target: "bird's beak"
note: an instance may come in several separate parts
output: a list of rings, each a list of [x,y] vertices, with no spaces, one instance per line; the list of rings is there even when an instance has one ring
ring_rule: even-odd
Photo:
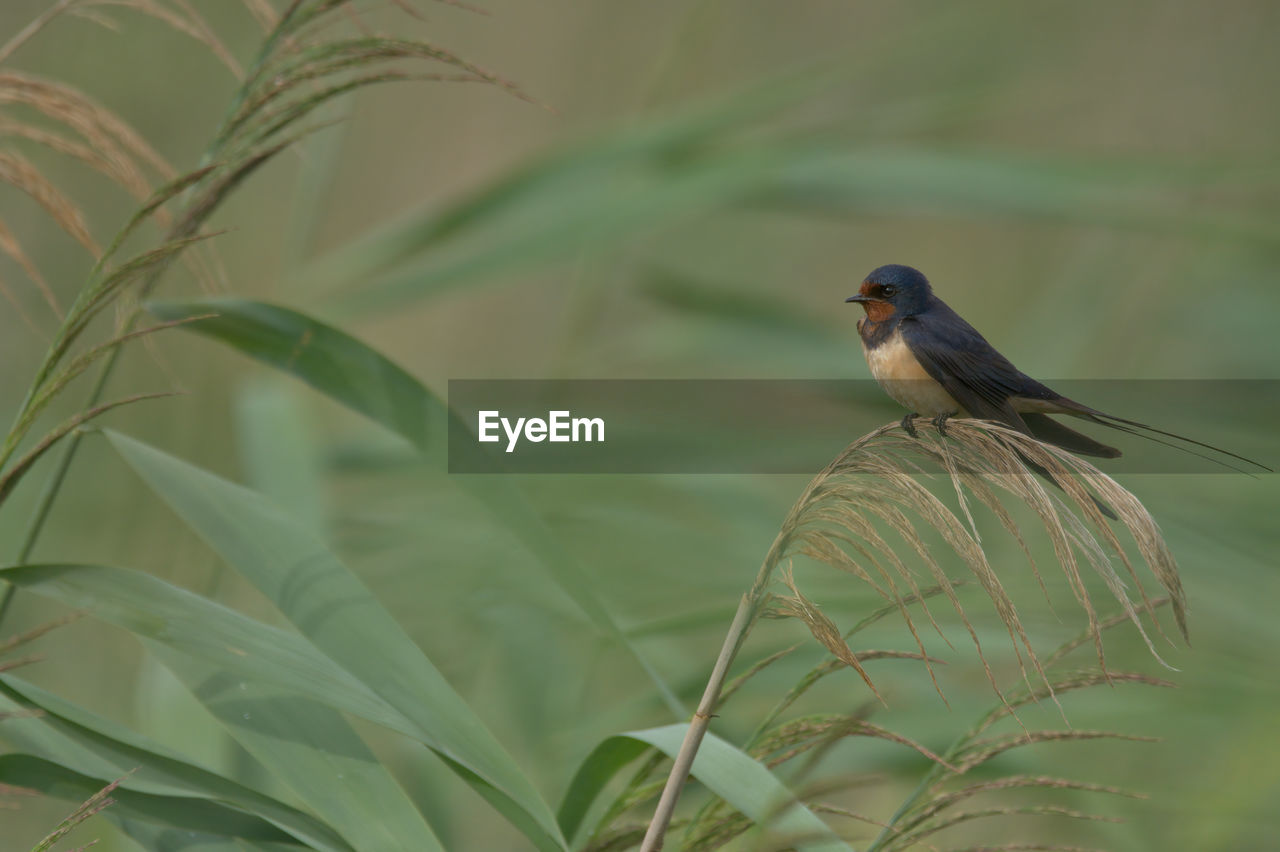
[[[863,303],[867,302],[878,301],[872,297],[861,294],[857,294],[846,298],[845,303]]]

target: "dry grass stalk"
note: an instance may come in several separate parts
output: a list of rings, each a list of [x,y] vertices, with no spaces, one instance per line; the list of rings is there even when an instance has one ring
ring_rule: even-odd
[[[63,312],[55,296],[38,269],[23,250],[19,242],[5,223],[0,220],[0,249],[17,263],[37,286],[48,305],[59,318],[63,318]],[[17,306],[16,299],[9,299]]]
[[[98,405],[75,414],[52,429],[24,454],[6,468],[0,476],[0,503],[5,500],[16,485],[35,463],[57,443],[83,425],[114,409],[142,401],[175,396],[177,392],[154,392],[134,395]]]
[[[243,0],[243,4],[265,34],[270,32],[279,24],[279,16],[267,0]]]
[[[174,0],[181,12],[168,8],[153,0],[84,0],[83,5],[87,7],[113,7],[133,10],[161,21],[175,30],[201,43],[238,78],[243,74],[242,70],[230,52],[201,16],[187,0]]]
[[[359,68],[388,59],[443,62],[512,90],[512,85],[435,46],[387,38],[337,38],[305,45],[298,35],[309,27],[342,16],[330,14],[348,7],[350,0],[293,0],[278,17],[265,4],[248,6],[276,22],[251,73],[243,83],[218,137],[207,151],[204,164],[181,178],[122,120],[70,86],[14,71],[0,72],[0,103],[25,106],[68,128],[84,142],[14,121],[3,125],[10,132],[86,162],[147,199],[103,254],[92,239],[78,209],[29,163],[16,154],[0,152],[0,178],[28,192],[47,209],[61,227],[100,257],[55,335],[0,452],[0,501],[38,455],[87,419],[110,408],[98,405],[105,379],[100,380],[83,412],[36,444],[33,451],[6,470],[42,408],[81,371],[86,359],[65,363],[78,339],[104,307],[121,304],[127,289],[139,298],[147,295],[173,260],[207,237],[200,228],[222,202],[261,166],[317,128],[295,126],[329,100],[348,91],[390,79],[404,79],[403,73],[360,75]],[[74,0],[57,8],[119,7],[141,11],[193,35],[218,52],[221,47],[185,0],[176,0],[184,11],[179,13],[155,0]],[[182,204],[160,245],[125,259],[116,257],[144,221],[164,215],[162,207],[171,201]],[[120,344],[134,336],[126,333],[137,312],[131,312],[109,344],[102,369],[109,374]],[[151,193],[142,169],[156,170],[169,183]],[[57,15],[44,15],[24,31],[28,39]],[[12,239],[9,254],[24,257]],[[91,350],[93,361],[104,353],[100,346]],[[0,613],[9,592],[0,590]]]
[[[908,606],[917,602],[934,629],[941,634],[917,577],[882,530],[892,536],[926,568],[937,592],[945,596],[967,630],[1000,703],[1000,715],[1016,716],[1014,705],[997,683],[975,629],[941,564],[933,557],[920,529],[929,529],[950,547],[985,591],[1008,634],[1026,685],[1025,701],[1042,695],[1056,701],[1058,691],[1088,685],[1089,679],[1053,683],[1033,647],[1013,601],[988,560],[971,507],[972,499],[988,507],[1020,546],[1047,597],[1047,588],[1019,527],[999,496],[1029,508],[1043,526],[1078,604],[1084,611],[1104,682],[1110,680],[1102,645],[1102,628],[1079,565],[1082,559],[1098,574],[1159,659],[1112,559],[1122,563],[1157,631],[1156,604],[1146,593],[1129,555],[1100,508],[1111,506],[1156,580],[1168,594],[1179,629],[1186,634],[1185,601],[1175,563],[1153,519],[1137,499],[1108,476],[1071,454],[996,424],[969,420],[952,420],[944,437],[932,425],[920,427],[918,437],[907,436],[898,424],[885,426],[854,442],[810,482],[788,514],[749,592],[743,599],[642,844],[642,852],[660,849],[688,770],[719,699],[727,667],[768,599],[773,613],[799,618],[838,661],[856,670],[878,698],[879,692],[833,622],[798,589],[788,563],[796,555],[808,556],[866,582],[901,614],[931,675],[930,658]],[[934,470],[947,478],[959,507],[952,509],[916,476]],[[926,804],[924,820],[956,800],[979,791],[945,794]],[[1028,460],[1045,470],[1065,496],[1050,493],[1028,468]],[[772,596],[768,589],[778,571],[790,594]],[[989,744],[969,757],[987,759],[1007,749]],[[1075,782],[1042,779],[1026,782],[1031,786],[1073,786]],[[1033,733],[1024,729],[1023,744],[1035,741]],[[1032,670],[1040,686],[1032,687]]]
[[[53,20],[73,7],[78,0],[58,0],[15,34],[0,49],[0,65],[5,62],[24,44],[36,35]]]
[[[166,177],[175,172],[125,121],[72,87],[19,72],[0,72],[0,103],[30,108],[70,131],[78,139],[28,121],[0,119],[0,135],[28,140],[50,151],[76,159],[110,179],[136,200],[143,201],[151,195],[151,184],[145,173],[148,168]],[[0,152],[0,179],[17,187],[35,199],[64,231],[71,235],[97,259],[102,255],[78,207],[30,161],[15,152]],[[17,261],[60,319],[64,314],[35,264],[28,258],[11,231],[4,227],[0,233],[0,250]],[[167,215],[158,208],[152,211],[163,227],[167,222]]]
[[[32,642],[53,630],[74,622],[84,616],[84,611],[76,611],[44,623],[21,634],[14,635],[0,642],[0,654],[6,654],[18,647]]]
[[[146,200],[151,191],[151,186],[132,160],[126,157],[108,158],[90,145],[67,138],[47,129],[33,125],[14,121],[0,121],[0,135],[28,139],[48,149],[76,159],[115,182],[138,201]]]
[[[93,239],[81,211],[29,161],[13,152],[0,151],[0,181],[10,184],[31,197],[49,214],[60,227],[74,238],[96,259],[101,253],[101,249]]]
[[[59,841],[79,825],[115,803],[110,796],[125,778],[121,778],[107,785],[83,803],[32,849],[32,852],[47,852]]]
[[[14,290],[4,280],[0,278],[0,294],[23,322],[37,337],[42,334],[40,327],[24,306],[22,300]]]
[[[0,103],[16,103],[30,107],[75,131],[102,156],[112,162],[114,168],[128,169],[130,158],[154,170],[165,179],[172,179],[177,173],[142,137],[117,115],[71,86],[25,73],[9,71],[0,73]]]
[[[989,596],[1020,658],[1029,661],[1042,683],[1049,683],[1012,602],[986,556],[968,505],[972,498],[992,509],[1003,528],[1015,539],[1039,577],[1024,536],[998,496],[1001,491],[1033,510],[1045,531],[1076,598],[1087,618],[1101,668],[1107,670],[1101,642],[1101,626],[1079,565],[1083,560],[1099,575],[1156,653],[1137,613],[1144,609],[1158,627],[1153,603],[1140,582],[1131,557],[1102,514],[1095,499],[1114,507],[1143,561],[1169,596],[1179,628],[1185,633],[1185,601],[1175,563],[1153,519],[1139,501],[1109,477],[1073,455],[997,425],[959,419],[948,425],[947,441],[929,427],[921,429],[921,439],[911,439],[894,426],[880,428],[852,445],[811,482],[788,516],[766,562],[777,565],[794,554],[807,555],[861,579],[898,607],[923,654],[925,649],[898,584],[919,595],[919,582],[870,519],[889,529],[923,563],[959,615],[981,656],[977,635],[939,563],[931,556],[910,515],[937,534],[956,552]],[[939,468],[950,480],[965,522],[917,478],[907,472]],[[1021,462],[1025,456],[1048,470],[1065,495],[1065,500],[1050,492]],[[1141,605],[1132,603],[1112,560],[1118,560],[1141,594]]]
[[[132,10],[164,22],[172,28],[201,42],[238,75],[238,67],[234,59],[204,20],[187,0],[174,0],[181,12],[169,8],[154,0],[58,0],[0,47],[0,64],[4,63],[19,49],[61,16],[66,15],[84,18],[112,30],[120,29],[116,22],[99,10],[105,6]]]
[[[1093,819],[1093,815],[1045,806],[1013,809],[998,807],[956,813],[951,809],[977,796],[1012,789],[1068,789],[1145,798],[1116,788],[1044,776],[1016,776],[948,789],[970,770],[988,763],[1011,749],[1047,742],[1073,742],[1103,739],[1147,742],[1152,739],[1110,731],[1058,730],[1021,731],[1009,734],[985,735],[996,723],[1014,713],[1014,709],[1042,699],[1052,692],[1058,695],[1094,686],[1128,683],[1162,686],[1173,684],[1140,674],[1091,670],[1055,674],[1053,682],[1012,695],[991,710],[949,748],[945,755],[955,766],[955,770],[936,764],[915,792],[900,807],[866,852],[894,852],[923,845],[923,838],[975,819],[1014,813],[1056,815]],[[1071,652],[1092,641],[1088,629],[1045,658],[1046,668],[1063,660]],[[1101,621],[1104,630],[1129,621],[1126,613]],[[1168,604],[1168,600],[1152,602],[1158,606]]]
[[[917,742],[860,718],[856,714],[811,716],[799,718],[780,726],[751,750],[752,756],[768,760],[768,766],[776,766],[812,749],[820,747],[828,748],[841,739],[860,736],[881,739],[910,748],[930,760],[954,771],[960,771],[957,767]]]

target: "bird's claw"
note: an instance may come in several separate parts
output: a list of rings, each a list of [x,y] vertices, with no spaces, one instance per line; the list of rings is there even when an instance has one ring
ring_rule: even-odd
[[[932,419],[932,423],[942,437],[946,437],[946,423],[948,419],[957,414],[957,412],[945,412]]]
[[[913,412],[904,416],[900,423],[901,428],[912,438],[918,438],[918,433],[914,424],[914,419],[919,416],[917,413]]]

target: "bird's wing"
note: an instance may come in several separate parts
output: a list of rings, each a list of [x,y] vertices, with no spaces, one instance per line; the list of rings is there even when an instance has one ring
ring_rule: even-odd
[[[996,421],[1037,439],[1056,444],[1065,439],[1067,448],[1112,457],[1120,453],[1062,425],[1041,414],[1020,414],[1013,405],[1013,399],[1058,400],[1058,394],[1020,372],[970,325],[939,300],[927,314],[902,320],[901,329],[903,339],[924,370],[944,387],[948,393],[974,417]],[[1019,452],[1019,456],[1027,467],[1058,487],[1062,487],[1048,470]],[[1110,507],[1093,497],[1093,501],[1104,515],[1112,519],[1117,517]]]
[[[1116,458],[1122,455],[1120,450],[1097,441],[1090,437],[1068,427],[1045,414],[1037,413],[1021,413],[1020,415],[1033,436],[1042,441],[1068,450],[1077,454],[1103,458]]]
[[[1176,448],[1207,459],[1234,470],[1241,470],[1233,465],[1154,436],[1160,435],[1210,450],[1270,472],[1269,466],[1204,442],[1105,413],[1069,399],[1020,372],[975,329],[938,299],[927,313],[902,320],[900,327],[903,338],[923,369],[975,418],[994,420],[1036,438],[1076,452],[1108,458],[1118,457],[1121,451],[1095,441],[1047,417],[1046,412],[1067,414]],[[1012,400],[1037,400],[1048,404],[1036,416],[1019,414]]]
[[[905,342],[924,370],[937,381],[974,417],[1001,422],[1030,435],[1026,423],[1011,404],[1011,398],[1056,399],[1058,394],[1021,373],[970,325],[940,301],[925,314],[905,319],[901,322],[901,333]]]

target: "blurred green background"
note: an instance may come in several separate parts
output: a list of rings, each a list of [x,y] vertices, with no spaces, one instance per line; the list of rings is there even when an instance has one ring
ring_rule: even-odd
[[[447,378],[864,378],[848,296],[871,268],[894,261],[921,267],[947,301],[1026,371],[1042,378],[1280,378],[1274,319],[1280,309],[1279,6],[1268,2],[684,2],[484,1],[488,16],[433,3],[420,21],[377,8],[368,24],[429,39],[518,83],[541,107],[486,86],[403,83],[364,93],[339,111],[347,120],[261,172],[216,218],[223,292],[292,305],[328,320],[376,347],[443,395]],[[390,609],[553,802],[602,736],[673,720],[632,658],[598,632],[509,533],[442,473],[352,414],[212,343],[178,332],[130,351],[112,386],[124,393],[181,386],[189,395],[114,414],[110,425],[276,497],[321,531]],[[1164,644],[1179,690],[1095,689],[1063,700],[1073,726],[1161,737],[1161,742],[1045,745],[1008,757],[1010,771],[1051,773],[1139,790],[1150,799],[1078,800],[1124,823],[1005,820],[967,829],[970,843],[1052,842],[1130,850],[1280,850],[1279,585],[1274,545],[1280,486],[1272,475],[1122,476],[1155,515],[1179,561],[1191,605],[1192,647]],[[637,646],[689,704],[695,702],[735,606],[804,480],[800,476],[524,476],[520,482]],[[119,34],[75,18],[62,21],[11,58],[9,67],[66,79],[118,111],[179,168],[194,165],[234,89],[234,79],[207,51],[155,21],[122,13]],[[37,558],[135,566],[269,620],[271,611],[153,497],[97,437],[85,442]],[[85,619],[41,641],[46,660],[24,673],[43,686],[231,771],[247,772],[219,739],[193,736],[181,690],[125,632]],[[939,751],[993,702],[982,668],[953,618],[943,683],[949,710],[914,669],[883,664],[876,674],[890,704],[872,718]],[[553,177],[524,184],[513,204],[480,204],[469,227],[389,271],[361,265],[369,233],[458,205],[520,172]],[[522,840],[445,772],[406,781],[442,825],[449,849],[522,849]],[[37,322],[33,331],[9,307],[0,311],[0,411],[16,408],[54,323],[14,263],[0,257],[0,274]],[[1064,580],[1046,569],[1054,611],[990,517],[986,543],[1044,651],[1084,626]],[[827,772],[880,778],[847,794],[853,809],[884,818],[917,782],[924,761],[886,745],[858,742],[827,759]],[[0,213],[65,303],[77,291],[90,262],[27,198],[5,186]],[[87,169],[9,139],[77,200],[104,241],[133,205]],[[742,736],[820,654],[815,646],[759,678],[715,724],[724,737]],[[845,627],[877,604],[871,591],[835,572],[798,567],[808,593]],[[25,802],[0,814],[0,850],[26,850],[71,808],[66,801]],[[248,59],[260,34],[242,5],[224,0],[197,4],[237,58]],[[965,602],[1006,682],[1018,668],[980,591],[966,590]],[[44,468],[0,512],[0,553],[15,552]],[[1113,665],[1162,674],[1130,627],[1108,637]],[[765,621],[751,637],[744,663],[803,638],[799,624]],[[813,698],[813,707],[849,711],[868,696],[846,672]],[[46,601],[20,594],[4,632],[31,627],[59,611]],[[0,10],[0,39],[16,31],[47,4],[10,0]],[[106,850],[135,848],[99,818],[75,835]],[[176,299],[200,292],[186,269],[174,269],[160,293]],[[705,133],[664,150],[652,136],[701,121]],[[868,645],[910,648],[901,624],[885,622]],[[1233,423],[1221,431],[1271,443],[1273,427]],[[391,762],[404,744],[369,732]]]

